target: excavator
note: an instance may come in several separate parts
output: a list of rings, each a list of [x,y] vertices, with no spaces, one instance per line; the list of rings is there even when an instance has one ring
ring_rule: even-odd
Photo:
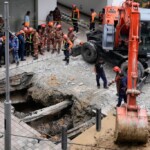
[[[146,109],[143,109],[138,106],[136,102],[136,99],[140,92],[137,88],[138,72],[138,57],[139,43],[141,42],[139,37],[140,31],[140,20],[139,3],[137,3],[132,0],[126,0],[122,5],[122,6],[118,8],[119,12],[119,16],[120,18],[118,23],[116,26],[116,32],[115,41],[116,47],[118,46],[119,42],[119,35],[122,29],[123,29],[124,34],[128,35],[128,63],[127,84],[127,103],[125,106],[117,107],[116,110],[116,123],[115,138],[116,142],[141,142],[146,143],[148,139],[148,122],[147,113]]]
[[[143,77],[144,69],[148,68],[148,64],[150,59],[150,16],[149,18],[150,13],[150,9],[143,9],[139,8],[139,3],[135,2],[132,0],[125,0],[122,4],[122,6],[106,6],[103,10],[103,22],[102,29],[91,32],[87,35],[87,42],[83,43],[78,50],[78,52],[75,48],[75,52],[82,55],[84,60],[90,63],[95,62],[98,58],[100,56],[104,57],[107,60],[112,61],[113,64],[121,66],[121,69],[127,73],[127,103],[125,106],[117,107],[116,110],[116,118],[115,141],[118,142],[139,142],[146,143],[148,139],[148,120],[147,113],[146,109],[143,109],[138,106],[136,100],[137,96],[141,93],[137,87],[138,80]]]

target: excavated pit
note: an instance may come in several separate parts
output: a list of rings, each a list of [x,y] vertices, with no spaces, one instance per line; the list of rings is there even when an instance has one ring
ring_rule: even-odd
[[[46,102],[43,103],[43,100],[35,99],[34,98],[32,94],[31,90],[35,89],[35,87],[31,87],[28,89],[24,89],[19,91],[15,91],[11,92],[12,107],[14,108],[14,115],[23,121],[36,130],[41,133],[42,137],[47,138],[56,143],[60,141],[61,139],[61,134],[62,126],[66,126],[68,130],[68,138],[73,139],[85,130],[90,127],[95,123],[95,115],[90,107],[80,103],[73,95],[68,95],[61,93],[61,94],[57,91],[53,91],[52,94],[54,95],[49,95],[50,100]],[[25,120],[23,119],[29,116],[30,117],[33,111],[34,112],[34,114],[41,112],[38,110],[44,110],[49,107],[54,106],[65,103],[66,101],[67,105],[63,108],[65,109],[60,109],[60,111],[59,112],[59,107],[55,109],[58,109],[57,113],[51,113],[50,115],[46,115],[37,119],[29,121],[30,120]],[[0,99],[4,99],[4,95],[2,95],[1,97],[0,95]],[[35,94],[35,90],[33,93]]]

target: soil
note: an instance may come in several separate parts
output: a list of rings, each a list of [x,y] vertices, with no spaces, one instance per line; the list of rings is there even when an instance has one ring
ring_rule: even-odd
[[[100,132],[96,132],[95,127],[95,126],[92,127],[77,137],[73,140],[72,139],[71,143],[76,143],[81,144],[80,146],[74,145],[71,146],[70,150],[108,150],[106,149],[115,150],[150,150],[150,136],[147,144],[133,143],[115,144],[114,134],[115,128],[115,117],[112,112],[107,116],[107,117],[102,120],[102,127]],[[149,134],[150,132],[150,116],[149,118]],[[81,146],[82,144],[85,145],[90,145],[88,146]]]

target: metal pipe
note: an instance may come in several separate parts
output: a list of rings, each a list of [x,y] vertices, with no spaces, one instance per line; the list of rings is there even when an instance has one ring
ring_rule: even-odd
[[[62,128],[62,150],[67,150],[67,129],[64,125]]]
[[[10,94],[10,90],[9,73],[9,4],[8,2],[4,2],[4,15],[5,23],[4,21],[5,29],[5,34],[6,38],[5,45],[5,55],[6,71],[6,99],[4,103],[5,113],[5,119],[4,123],[5,129],[5,150],[11,150],[11,107]]]
[[[96,112],[96,131],[98,131],[98,133],[101,129],[101,109],[97,109]]]

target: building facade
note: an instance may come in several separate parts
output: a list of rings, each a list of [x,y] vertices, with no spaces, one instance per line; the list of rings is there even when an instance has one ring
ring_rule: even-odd
[[[30,11],[31,13],[30,19],[31,23],[31,26],[36,27],[37,27],[37,25],[45,22],[46,17],[50,10],[54,10],[57,5],[57,0],[6,0],[9,2],[9,6],[10,22],[10,29],[12,32],[17,31],[21,28],[24,21],[24,17],[27,11]],[[5,0],[0,0],[0,15],[1,13],[3,17],[4,15],[4,1],[7,1]]]

